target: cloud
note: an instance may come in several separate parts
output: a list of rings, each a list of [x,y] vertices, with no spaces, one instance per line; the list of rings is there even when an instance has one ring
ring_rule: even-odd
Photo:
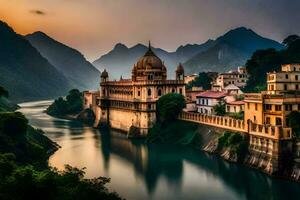
[[[30,13],[38,15],[45,15],[46,13],[44,11],[38,10],[31,10]]]

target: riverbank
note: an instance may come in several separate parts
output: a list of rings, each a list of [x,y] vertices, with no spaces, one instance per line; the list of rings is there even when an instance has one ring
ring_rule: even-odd
[[[260,171],[270,176],[292,180],[300,183],[300,163],[293,161],[281,171],[274,171],[277,170],[272,167],[273,158],[268,156],[258,151],[257,152],[251,151],[247,152],[242,159],[238,160],[238,156],[236,153],[232,153],[230,147],[223,147],[219,150],[218,147],[219,139],[226,130],[219,128],[200,124],[198,124],[197,133],[201,139],[201,143],[192,144],[193,147],[201,150],[208,153],[216,155],[225,160],[232,163],[238,163]]]

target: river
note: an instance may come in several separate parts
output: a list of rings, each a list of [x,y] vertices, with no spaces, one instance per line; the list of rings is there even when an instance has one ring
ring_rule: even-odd
[[[231,164],[216,157],[188,147],[169,145],[147,144],[140,140],[129,140],[122,134],[116,131],[100,132],[90,127],[85,126],[78,122],[67,120],[54,118],[48,115],[43,112],[52,101],[39,101],[20,104],[21,108],[19,111],[24,113],[34,127],[43,129],[48,137],[59,144],[62,147],[50,157],[49,164],[55,168],[62,169],[66,163],[80,168],[86,168],[86,177],[91,178],[101,176],[111,177],[111,183],[108,185],[111,190],[115,190],[123,197],[127,199],[138,200],[160,200],[169,199],[175,200],[183,199],[187,200],[191,199],[212,200],[258,200],[271,199],[273,200],[300,199],[300,184],[286,180],[279,179],[270,177],[256,170],[241,165]]]

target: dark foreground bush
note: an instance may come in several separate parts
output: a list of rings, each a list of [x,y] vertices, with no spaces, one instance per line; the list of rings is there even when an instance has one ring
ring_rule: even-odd
[[[25,166],[19,166],[14,162],[15,156],[12,154],[0,154],[0,199],[7,200],[16,199],[14,200],[31,199],[56,200],[78,200],[87,199],[92,200],[97,199],[114,200],[121,199],[115,192],[109,192],[105,185],[111,180],[103,177],[92,179],[84,179],[85,171],[66,165],[64,171],[59,171],[55,169],[50,169],[38,170],[34,167],[29,165]]]

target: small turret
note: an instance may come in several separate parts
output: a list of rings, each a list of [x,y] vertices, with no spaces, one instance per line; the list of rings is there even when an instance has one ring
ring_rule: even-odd
[[[184,80],[184,68],[182,64],[180,62],[176,70],[176,80]]]
[[[101,74],[101,82],[107,82],[108,80],[108,73],[105,68],[104,70]]]

